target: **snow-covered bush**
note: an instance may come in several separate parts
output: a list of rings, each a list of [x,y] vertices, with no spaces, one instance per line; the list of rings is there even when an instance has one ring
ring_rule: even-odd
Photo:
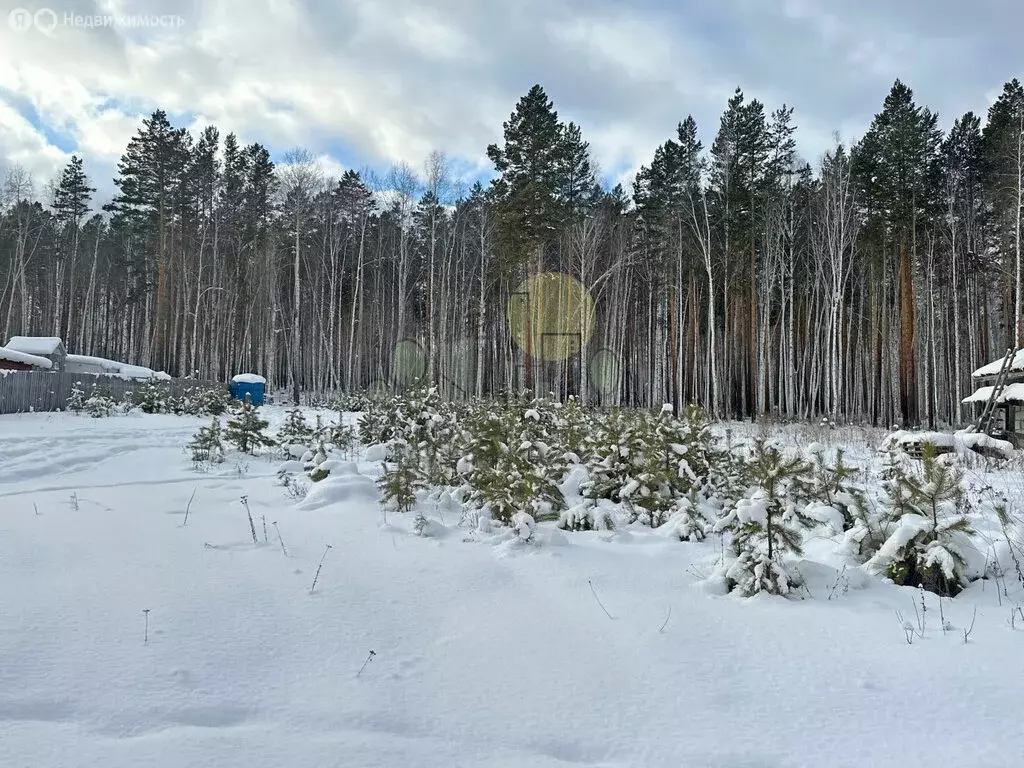
[[[95,418],[107,417],[113,414],[119,405],[106,391],[93,384],[86,390],[81,381],[73,383],[70,395],[67,401],[67,408],[73,412],[86,414]]]
[[[658,527],[672,516],[688,510],[679,507],[679,499],[687,498],[695,510],[700,500],[714,495],[727,486],[726,454],[717,447],[704,412],[694,406],[686,410],[681,418],[674,418],[668,408],[655,417],[643,411],[630,413],[612,411],[597,420],[583,446],[590,479],[580,487],[584,497],[622,502],[632,521]],[[700,519],[695,517],[689,527],[696,538],[700,538]]]
[[[702,514],[699,499],[691,498],[682,498],[677,501],[675,511],[671,513],[663,527],[681,541],[703,541],[712,526],[711,521]]]
[[[94,386],[91,393],[85,400],[83,406],[83,411],[94,418],[98,418],[107,417],[113,414],[118,404],[110,395]]]
[[[463,435],[465,455],[457,462],[457,471],[463,482],[462,499],[470,505],[487,511],[492,519],[509,524],[517,512],[531,513],[534,518],[556,518],[566,503],[556,483],[562,478],[552,467],[557,464],[547,445],[537,438],[536,419],[529,409],[490,407],[484,405],[467,417]]]
[[[601,506],[593,500],[587,500],[580,504],[562,511],[557,522],[557,527],[564,530],[579,531],[602,530],[613,530],[615,527],[613,518],[609,510]]]
[[[563,452],[562,458],[568,463],[582,464],[582,451],[588,435],[594,427],[594,412],[584,409],[577,398],[570,396],[563,405],[553,413],[553,432],[552,437],[554,446]]]
[[[231,401],[230,393],[224,389],[201,389],[195,395],[194,400],[199,415],[221,416],[226,412]]]
[[[962,472],[941,461],[932,442],[924,442],[922,446],[922,468],[920,474],[905,471],[899,466],[891,480],[891,516],[896,527],[867,564],[869,571],[890,577],[896,584],[913,586],[922,585],[926,590],[951,597],[961,591],[968,579],[966,554],[972,547],[969,537],[973,532],[963,511]]]
[[[157,386],[154,382],[150,382],[143,385],[134,395],[134,402],[136,406],[145,413],[150,414],[156,414],[167,413],[171,411],[168,402],[167,392],[164,388]]]
[[[532,542],[536,528],[536,522],[532,516],[525,512],[520,511],[515,513],[510,522],[510,526],[513,532],[521,542],[525,543]]]
[[[268,421],[261,418],[248,395],[237,411],[227,422],[225,432],[225,439],[234,445],[241,451],[245,453],[253,453],[257,448],[273,446],[275,442],[265,431],[269,425]]]

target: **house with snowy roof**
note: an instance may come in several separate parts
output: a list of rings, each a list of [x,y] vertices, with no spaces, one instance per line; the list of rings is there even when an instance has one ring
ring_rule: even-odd
[[[961,402],[974,408],[979,419],[978,424],[982,430],[995,437],[1009,441],[1019,448],[1024,446],[1024,349],[1009,352],[1005,357],[991,362],[973,371],[972,377],[976,390]]]
[[[13,336],[5,346],[6,350],[48,360],[50,364],[50,369],[56,371],[64,371],[67,352],[62,340],[57,337],[45,337]]]

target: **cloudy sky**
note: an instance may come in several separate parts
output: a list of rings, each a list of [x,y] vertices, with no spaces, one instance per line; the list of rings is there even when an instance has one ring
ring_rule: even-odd
[[[800,152],[814,162],[836,131],[846,139],[864,130],[897,76],[912,86],[919,100],[938,110],[945,126],[964,110],[985,111],[1007,78],[1024,75],[1024,53],[1019,32],[1024,24],[1024,1],[1001,0],[505,0],[0,0],[0,166],[21,164],[42,184],[75,152],[82,154],[101,194],[109,194],[115,162],[144,115],[163,107],[177,124],[197,128],[210,123],[247,141],[264,142],[276,158],[297,145],[313,150],[331,173],[350,167],[383,170],[400,160],[419,170],[432,148],[446,152],[457,175],[468,181],[488,175],[485,147],[500,138],[502,126],[518,99],[536,81],[544,86],[562,117],[580,123],[607,182],[627,179],[689,112],[695,116],[706,144],[710,142],[727,99],[737,85],[771,109],[784,103],[794,106]],[[180,16],[168,26],[94,28],[65,23],[72,16]],[[46,35],[14,9],[53,10],[58,25]]]

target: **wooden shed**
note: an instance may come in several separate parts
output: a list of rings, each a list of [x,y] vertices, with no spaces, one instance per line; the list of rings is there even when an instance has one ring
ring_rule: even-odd
[[[36,357],[44,358],[50,361],[52,370],[57,371],[64,371],[65,363],[67,356],[67,351],[61,339],[57,337],[44,337],[14,336],[6,343],[6,349]]]
[[[1015,351],[1010,350],[1005,357],[987,364],[973,372],[972,377],[976,390],[961,402],[974,409],[977,428],[997,438],[1009,441],[1017,448],[1024,447],[1024,349]]]

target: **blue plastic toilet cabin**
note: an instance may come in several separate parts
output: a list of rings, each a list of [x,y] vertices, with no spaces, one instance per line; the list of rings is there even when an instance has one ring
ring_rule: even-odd
[[[247,394],[254,406],[259,406],[264,404],[266,384],[266,379],[256,374],[248,373],[233,376],[230,386],[231,397],[240,401],[244,401]]]

